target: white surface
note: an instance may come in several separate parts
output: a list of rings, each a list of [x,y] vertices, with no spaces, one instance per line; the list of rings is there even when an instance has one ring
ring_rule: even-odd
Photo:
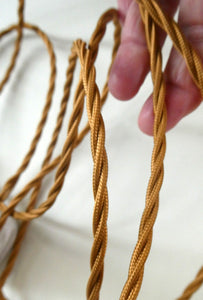
[[[53,207],[41,218],[32,222],[22,247],[18,260],[5,288],[5,295],[11,300],[48,300],[65,299],[74,300],[85,299],[85,289],[89,274],[89,259],[92,242],[91,219],[92,219],[93,203],[91,176],[92,172],[92,162],[88,135],[73,155],[71,165],[62,191]],[[167,134],[167,150],[165,162],[165,176],[160,198],[160,208],[154,231],[152,250],[146,265],[143,285],[138,300],[175,299],[195,275],[202,263],[203,250],[202,229],[203,162],[202,158],[203,144],[203,106],[188,117],[172,131]],[[126,278],[131,254],[136,242],[139,223],[144,206],[146,189],[150,171],[150,160],[152,149],[152,139],[142,134],[137,127],[137,117],[144,100],[151,92],[151,82],[149,76],[135,100],[123,103],[117,101],[110,95],[103,111],[106,127],[106,145],[109,162],[108,188],[109,192],[109,241],[105,264],[104,279],[101,291],[101,299],[118,299]],[[49,61],[42,42],[32,34],[28,34],[23,44],[19,59],[10,81],[1,95],[0,112],[1,143],[0,160],[0,186],[15,172],[28,148],[29,142],[32,137],[44,103],[49,73]],[[26,20],[38,25],[48,33],[55,46],[58,71],[54,101],[47,125],[38,149],[29,169],[20,180],[13,193],[18,192],[25,182],[39,170],[42,156],[45,152],[55,121],[62,93],[68,54],[72,41],[78,37],[88,40],[99,17],[107,7],[116,6],[116,1],[64,1],[30,1],[26,1]],[[97,63],[97,80],[100,88],[104,80],[110,55],[112,30],[111,26],[103,43]],[[16,21],[16,1],[2,1],[0,24],[1,28]],[[14,35],[2,42],[0,61],[2,77],[13,48]],[[65,139],[68,117],[65,122],[54,157],[60,150]],[[47,188],[54,178],[50,176],[45,182],[46,186],[40,195],[42,202],[48,193]],[[196,300],[203,299],[203,288],[192,298]],[[70,114],[71,104],[68,108]]]
[[[5,258],[8,254],[12,247],[16,237],[17,233],[18,226],[17,222],[14,218],[10,217],[8,217],[6,221],[0,231],[0,265],[4,260]],[[1,270],[1,266],[0,268]]]

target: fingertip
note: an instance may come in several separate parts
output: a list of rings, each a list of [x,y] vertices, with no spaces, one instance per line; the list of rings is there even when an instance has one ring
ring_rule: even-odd
[[[189,89],[183,88],[170,83],[167,83],[166,88],[166,98],[167,116],[168,114],[167,121],[167,131],[171,129],[183,118],[189,114],[193,111],[200,105],[201,101],[201,96],[199,92],[196,88],[191,86]]]
[[[167,122],[166,131],[171,129],[178,124],[181,119],[193,111],[198,107],[201,102],[201,98],[200,94],[197,90],[193,90],[187,91],[173,84],[167,83],[166,90],[166,97],[165,102],[166,100],[167,116]],[[152,94],[144,104],[141,110],[138,120],[138,124],[141,131],[147,134],[152,136],[153,134],[154,113],[153,110],[153,99]]]
[[[109,82],[109,89],[113,96],[120,100],[128,100],[135,96],[145,78],[146,74],[148,71],[148,53],[146,47],[134,47],[128,43],[123,43],[120,47],[110,73]]]
[[[138,121],[138,125],[141,131],[146,134],[152,136],[153,134],[154,112],[153,114],[153,103],[152,96],[150,96],[144,104],[139,115]]]
[[[118,56],[112,67],[110,74],[108,85],[109,85],[109,89],[113,96],[119,100],[128,100],[132,98],[137,92],[138,88],[136,83],[134,79],[133,68],[129,69],[126,65],[125,63],[125,59],[121,60],[120,59]]]

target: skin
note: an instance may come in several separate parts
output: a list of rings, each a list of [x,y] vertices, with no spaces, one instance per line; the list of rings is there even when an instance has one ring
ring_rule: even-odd
[[[118,4],[120,19],[122,26],[122,31],[121,44],[111,71],[109,82],[109,88],[114,97],[120,100],[127,100],[131,99],[136,95],[149,71],[149,56],[145,40],[144,28],[142,22],[137,3],[133,0],[118,0]],[[201,102],[201,96],[199,91],[193,82],[190,76],[183,58],[172,48],[165,70],[166,86],[166,103],[168,115],[167,130],[173,128],[182,118],[190,113],[198,107]],[[162,8],[168,15],[173,16],[179,6],[179,13],[178,22],[180,27],[187,38],[196,50],[203,61],[203,0],[160,0],[158,1]],[[149,135],[153,135],[153,118],[154,120],[152,101],[152,94],[144,104],[139,116],[138,125],[143,132]],[[163,45],[165,37],[164,33],[160,31],[160,44]]]

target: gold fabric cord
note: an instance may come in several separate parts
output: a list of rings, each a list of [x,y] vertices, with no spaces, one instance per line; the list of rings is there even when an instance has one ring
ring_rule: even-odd
[[[50,72],[49,85],[45,102],[41,117],[36,129],[36,133],[31,141],[30,147],[21,164],[13,176],[6,181],[0,192],[0,208],[1,212],[0,227],[2,227],[9,215],[20,221],[19,231],[5,268],[0,276],[0,300],[6,299],[1,291],[14,265],[29,224],[31,220],[40,216],[48,210],[55,202],[63,186],[64,180],[70,165],[73,150],[78,146],[90,129],[91,135],[91,142],[92,158],[94,163],[93,172],[93,193],[94,197],[93,230],[94,239],[91,252],[90,263],[91,271],[87,285],[86,296],[87,300],[98,300],[102,283],[104,268],[104,261],[107,243],[108,192],[107,187],[108,164],[105,146],[105,128],[101,110],[108,94],[108,74],[101,95],[95,80],[96,72],[94,64],[96,59],[100,42],[104,36],[107,24],[112,21],[115,26],[112,56],[113,61],[120,43],[120,35],[121,29],[119,24],[117,10],[111,9],[104,13],[99,20],[88,45],[81,39],[74,41],[69,58],[63,93],[54,131],[40,170],[32,180],[27,183],[21,191],[10,200],[8,206],[5,203],[21,175],[27,168],[37,147],[45,125],[51,105],[55,84],[56,70],[54,49],[51,42],[45,33],[37,26],[24,22],[23,12],[24,8],[24,0],[19,0],[18,15],[18,23],[9,27],[0,33],[1,38],[13,31],[17,31],[17,37],[12,57],[8,68],[0,84],[1,92],[9,78],[14,67],[20,48],[24,28],[35,32],[43,41],[47,49],[50,60]],[[153,228],[158,213],[159,199],[159,192],[162,185],[164,169],[163,164],[166,148],[166,139],[165,134],[167,115],[165,104],[165,83],[162,68],[162,56],[157,37],[157,26],[161,27],[170,37],[175,48],[181,53],[185,60],[189,71],[194,82],[199,89],[203,99],[203,67],[200,59],[196,52],[184,36],[174,20],[165,15],[155,0],[137,0],[145,29],[147,45],[150,55],[151,74],[154,87],[153,98],[154,118],[154,146],[151,161],[151,174],[147,189],[145,207],[140,224],[138,239],[131,258],[127,280],[121,293],[120,300],[133,300],[137,299],[143,279],[145,263],[149,254],[152,242]],[[77,59],[79,60],[81,68],[78,84],[75,92],[72,113],[68,123],[67,136],[60,155],[52,159],[52,155],[61,129],[69,98],[72,81]],[[37,207],[37,199],[42,186],[43,179],[56,168],[55,179],[49,191],[47,199]],[[203,266],[194,279],[186,288],[178,300],[190,299],[203,282]],[[78,133],[78,129],[83,112],[85,96],[86,98],[86,108],[88,116],[88,123],[82,131]],[[25,211],[20,211],[15,208],[31,190],[31,195]]]

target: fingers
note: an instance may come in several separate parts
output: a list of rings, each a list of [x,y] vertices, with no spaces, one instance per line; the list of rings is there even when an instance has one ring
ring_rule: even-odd
[[[127,11],[124,23],[122,30],[121,43],[114,63],[111,70],[109,82],[109,88],[111,93],[117,98],[121,100],[126,100],[131,98],[135,95],[143,81],[148,71],[149,67],[149,58],[148,51],[146,45],[143,25],[141,19],[137,3],[133,0],[130,5],[129,9]]]
[[[119,14],[120,20],[122,25],[123,25],[126,17],[126,15],[131,3],[132,3],[133,0],[118,0]]]
[[[166,100],[165,98],[167,110],[167,125],[166,129],[167,131],[174,127],[182,118],[191,112],[198,107],[201,102],[198,91],[194,91],[190,94],[187,90],[180,88],[180,87],[168,82],[166,86]],[[144,105],[139,116],[138,123],[141,130],[145,133],[152,136],[153,134],[153,126],[154,118],[153,107],[153,103],[152,96],[150,96]]]
[[[122,23],[123,23],[121,42],[116,58],[111,71],[109,82],[109,88],[111,93],[117,98],[121,100],[126,100],[131,98],[137,93],[145,78],[149,70],[149,56],[147,48],[145,39],[144,26],[143,26],[138,6],[135,0],[119,0],[119,9]],[[169,15],[173,15],[175,12],[179,1],[177,0],[168,1],[160,0],[159,2],[163,8]],[[164,40],[163,34],[161,40],[162,38],[161,44]]]
[[[166,97],[166,103],[168,115],[167,130],[172,128],[185,116],[194,110],[201,102],[201,95],[191,78],[186,66],[185,62],[181,55],[177,53],[173,48],[165,71],[165,75],[167,84]],[[188,0],[181,0],[180,5],[179,23],[185,35],[197,51],[203,60],[203,0],[198,0],[194,1]],[[138,124],[142,131],[148,134],[152,135],[153,131],[153,121],[154,117],[153,114],[152,95],[144,105],[139,117]]]

